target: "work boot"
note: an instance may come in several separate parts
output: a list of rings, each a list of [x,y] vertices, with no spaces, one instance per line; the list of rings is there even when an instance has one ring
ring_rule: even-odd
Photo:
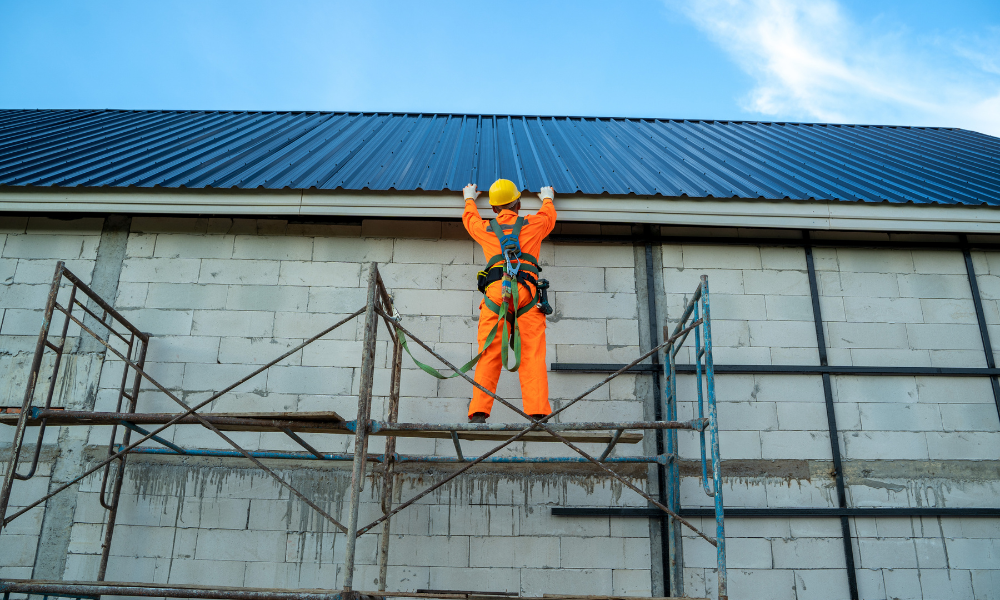
[[[477,412],[469,417],[469,423],[483,424],[486,423],[486,419],[488,418],[488,414],[481,412]]]

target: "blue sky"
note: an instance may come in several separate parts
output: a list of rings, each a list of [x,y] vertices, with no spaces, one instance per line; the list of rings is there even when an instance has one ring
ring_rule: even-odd
[[[298,0],[87,1],[0,0],[0,108],[271,109],[494,113],[809,121],[957,126],[1000,135],[1000,1],[987,1],[679,0],[477,2],[473,1],[320,1]]]

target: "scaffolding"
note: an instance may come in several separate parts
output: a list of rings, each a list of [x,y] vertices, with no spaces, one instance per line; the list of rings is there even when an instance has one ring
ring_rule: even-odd
[[[22,406],[0,411],[0,423],[16,427],[0,498],[0,531],[16,518],[101,470],[100,502],[107,512],[100,562],[94,582],[0,579],[5,600],[12,594],[83,597],[107,595],[245,600],[353,600],[357,598],[411,597],[470,600],[490,593],[431,590],[418,593],[386,591],[390,518],[480,463],[587,463],[641,496],[667,516],[671,597],[682,595],[682,526],[717,548],[718,598],[727,599],[724,517],[712,351],[708,278],[704,274],[672,332],[664,328],[664,341],[546,416],[536,420],[505,399],[484,388],[405,328],[375,263],[370,264],[366,305],[199,403],[190,406],[144,370],[150,336],[134,326],[59,261],[51,284]],[[127,457],[139,453],[246,458],[347,536],[343,586],[340,590],[282,590],[105,581]],[[333,412],[201,413],[207,405],[362,314],[364,321],[357,417],[350,421]],[[528,421],[524,423],[398,423],[403,348],[400,336],[405,335],[458,375]],[[580,422],[554,423],[550,420],[618,376],[662,352],[667,385],[661,400],[664,420],[625,422]],[[123,363],[115,412],[67,410],[51,406],[71,323],[93,338]],[[50,426],[97,425],[112,426],[105,458],[43,496],[7,515],[13,483],[35,477],[46,427]],[[275,458],[351,462],[347,523],[340,522],[261,461]],[[714,500],[715,538],[711,537],[680,516],[680,474],[678,464],[678,430],[697,431],[700,448],[702,490]],[[405,462],[457,463],[462,466],[402,503],[392,507],[396,464]],[[698,417],[679,422],[676,358],[693,331]],[[372,402],[379,322],[383,323],[393,346],[386,418],[372,419]],[[378,548],[379,590],[366,592],[353,589],[357,538],[371,531],[381,533]],[[666,466],[665,504],[608,466],[623,463],[657,464]],[[233,450],[184,449],[159,435],[175,425],[199,425],[219,435]],[[223,432],[262,431],[283,433],[304,450],[300,452],[248,451]],[[363,526],[358,522],[362,491],[370,463],[381,464],[381,516]],[[398,454],[395,449],[397,437],[427,437],[453,440],[455,457]],[[561,442],[577,454],[566,457],[495,456],[500,450],[517,441]],[[653,456],[609,456],[618,443],[639,443],[645,430],[666,432],[666,453]],[[180,413],[153,413],[137,411],[142,380],[180,406]],[[322,453],[301,437],[302,432],[354,436],[352,453]],[[28,427],[38,427],[37,439],[27,473],[18,472]],[[461,440],[493,440],[501,443],[478,457],[465,456]],[[35,399],[46,351],[53,353],[52,374],[39,407]],[[385,436],[384,453],[370,454],[367,447],[372,436]],[[595,458],[576,443],[606,443],[604,451]],[[57,310],[64,318],[57,340],[49,339]],[[69,289],[67,300],[59,302],[60,292]],[[149,440],[164,447],[140,447]],[[583,597],[546,595],[547,599]]]

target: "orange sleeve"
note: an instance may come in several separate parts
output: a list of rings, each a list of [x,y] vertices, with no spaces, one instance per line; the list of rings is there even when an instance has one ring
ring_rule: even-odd
[[[462,218],[463,223],[467,231],[474,240],[481,244],[486,230],[487,224],[479,215],[479,211],[474,201],[467,198]]]
[[[551,199],[546,198],[542,203],[542,205],[535,215],[538,223],[543,226],[543,237],[547,236],[554,228],[557,218],[557,214]]]

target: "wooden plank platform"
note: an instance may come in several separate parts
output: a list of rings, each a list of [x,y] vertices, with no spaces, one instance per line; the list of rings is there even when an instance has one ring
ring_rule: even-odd
[[[98,596],[102,595],[237,600],[382,600],[390,598],[419,598],[449,600],[497,600],[501,598],[513,600],[709,600],[705,598],[625,596],[619,595],[562,595],[524,596],[444,590],[423,590],[419,592],[370,591],[353,591],[313,589],[248,588],[183,584],[157,584],[126,582],[50,581],[46,580],[0,579],[0,592],[59,595]]]
[[[298,433],[317,433],[353,435],[346,422],[340,415],[332,411],[314,412],[291,412],[257,413],[247,412],[197,413],[222,431],[255,431],[276,432],[285,428]],[[43,416],[50,426],[92,425],[115,425],[124,420],[144,428],[162,425],[177,417],[177,413],[126,413],[53,410],[39,411],[37,417],[28,419],[28,426],[38,426]],[[560,431],[559,434],[569,441],[577,443],[609,443],[614,431]],[[517,431],[459,431],[458,439],[470,441],[503,441],[515,435]],[[371,435],[416,438],[451,439],[451,432],[446,430],[412,431],[375,432]],[[533,431],[521,437],[526,442],[560,443],[558,439],[543,431]],[[642,432],[626,431],[619,439],[618,444],[637,444],[644,438]],[[19,413],[5,409],[0,412],[0,425],[16,426]],[[192,414],[179,420],[177,425],[201,425],[200,421]]]

